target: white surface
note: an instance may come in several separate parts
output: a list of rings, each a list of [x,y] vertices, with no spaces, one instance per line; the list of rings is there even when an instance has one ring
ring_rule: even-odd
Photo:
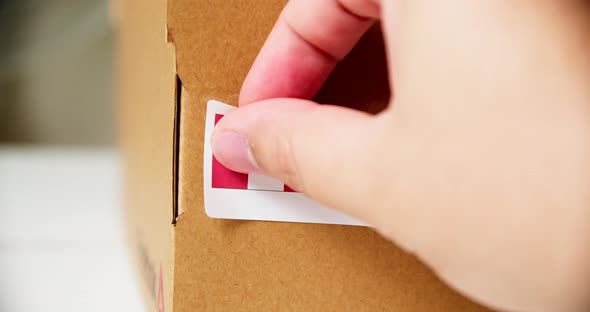
[[[210,140],[215,124],[215,114],[226,114],[235,107],[216,101],[208,101],[205,128],[203,175],[204,179],[204,197],[205,209],[208,216],[214,218],[274,221],[335,224],[354,225],[366,226],[366,223],[314,202],[300,193],[290,192],[282,192],[267,190],[247,190],[212,188],[212,154]]]
[[[135,283],[136,279],[128,256],[119,204],[120,177],[117,156],[113,150],[40,149],[0,147],[0,312],[71,311],[145,311],[142,299]]]
[[[247,189],[252,190],[264,190],[283,191],[284,187],[284,183],[276,179],[266,176],[252,174],[248,174],[248,184]]]

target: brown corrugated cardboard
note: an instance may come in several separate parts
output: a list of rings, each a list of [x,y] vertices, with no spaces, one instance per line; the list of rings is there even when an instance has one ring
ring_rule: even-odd
[[[174,232],[171,224],[173,196],[173,140],[176,72],[173,45],[166,42],[166,3],[162,1],[141,1],[122,1],[118,7],[118,61],[117,65],[118,95],[118,114],[125,181],[125,202],[129,223],[129,235],[133,245],[132,250],[135,254],[150,310],[156,310],[160,281],[163,291],[160,297],[164,299],[167,311],[172,311]]]
[[[372,311],[376,310],[407,311],[481,311],[485,310],[447,288],[421,263],[382,238],[369,228],[328,225],[238,221],[210,219],[204,214],[202,168],[205,103],[211,99],[236,104],[242,81],[285,2],[281,0],[247,1],[168,0],[167,7],[163,1],[128,1],[121,8],[119,81],[120,119],[127,188],[126,192],[131,238],[139,260],[150,308],[155,311],[206,311],[329,310]],[[374,112],[381,110],[389,97],[383,49],[378,28],[374,28],[335,71],[317,97],[322,102],[340,103]],[[163,294],[158,305],[159,289]],[[160,266],[163,278],[160,288]]]

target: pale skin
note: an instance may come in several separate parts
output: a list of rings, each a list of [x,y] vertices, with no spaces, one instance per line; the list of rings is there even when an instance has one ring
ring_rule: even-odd
[[[293,0],[288,3],[247,76],[240,94],[240,108],[227,115],[217,126],[212,141],[214,153],[223,164],[236,171],[264,173],[280,179],[315,200],[369,222],[378,232],[419,258],[452,287],[481,304],[506,311],[589,311],[590,287],[590,6],[583,1],[522,0],[518,1],[486,0],[427,1],[423,0]],[[388,109],[376,116],[332,105],[319,105],[310,100],[337,63],[352,49],[360,37],[376,20],[382,23],[387,52],[392,95]]]

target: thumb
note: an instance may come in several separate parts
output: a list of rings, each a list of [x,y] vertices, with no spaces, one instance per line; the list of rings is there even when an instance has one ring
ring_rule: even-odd
[[[250,104],[230,112],[216,126],[212,139],[212,149],[217,159],[225,166],[235,171],[246,173],[254,172],[272,176],[321,203],[370,222],[375,215],[374,206],[368,200],[379,198],[376,193],[382,191],[376,188],[382,164],[374,160],[379,154],[379,148],[383,146],[384,131],[380,128],[383,123],[379,121],[380,117],[342,107],[318,104],[310,101],[297,99],[273,99]]]

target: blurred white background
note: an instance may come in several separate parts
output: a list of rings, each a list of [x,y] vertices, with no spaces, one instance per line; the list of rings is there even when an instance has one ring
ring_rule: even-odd
[[[4,31],[0,45],[0,311],[143,311],[144,307],[135,282],[135,273],[128,257],[120,201],[120,171],[114,141],[112,93],[112,33],[108,17],[108,1],[70,0],[0,0],[0,25]]]

